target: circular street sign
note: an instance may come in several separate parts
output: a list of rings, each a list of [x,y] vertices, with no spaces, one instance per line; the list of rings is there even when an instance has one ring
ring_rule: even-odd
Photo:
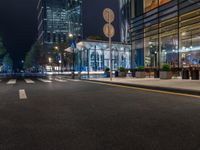
[[[109,9],[111,8],[107,8],[105,9],[104,9],[103,13],[103,17],[106,22],[111,23],[113,22],[115,18],[115,14],[114,14],[113,10]]]
[[[104,33],[106,37],[111,38],[115,35],[115,30],[113,26],[113,25],[107,23],[107,24],[104,25],[103,30]]]

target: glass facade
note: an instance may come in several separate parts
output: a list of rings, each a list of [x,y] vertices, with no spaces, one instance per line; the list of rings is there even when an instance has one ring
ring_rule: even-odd
[[[141,66],[157,68],[161,67],[164,64],[169,64],[175,68],[188,67],[193,65],[198,66],[200,65],[200,13],[200,0],[142,0],[132,0],[132,6],[131,35],[132,39],[133,51],[133,61],[133,66]]]
[[[71,33],[75,36],[77,37],[81,37],[82,35],[81,11],[81,7],[82,1],[80,0],[39,0],[37,9],[38,11],[38,32],[39,36],[38,37],[38,41],[40,41],[40,43],[52,44],[53,43],[61,43],[66,41],[68,37],[69,33]]]
[[[119,0],[120,14],[120,26],[121,38],[121,42],[125,43],[129,43],[131,42],[130,37],[130,27],[131,11],[131,0]]]
[[[102,71],[107,67],[109,67],[110,61],[110,53],[109,46],[107,42],[99,42],[88,41],[84,42],[81,42],[77,44],[76,57],[76,70],[95,72]],[[113,70],[117,70],[119,67],[123,67],[129,69],[131,68],[131,45],[126,45],[119,43],[113,43],[112,46],[113,54],[112,52]]]

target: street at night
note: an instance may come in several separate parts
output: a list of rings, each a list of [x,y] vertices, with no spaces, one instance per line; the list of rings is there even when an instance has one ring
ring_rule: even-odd
[[[28,149],[33,150],[64,150],[68,149],[73,150],[137,150],[145,149],[152,150],[173,150],[182,149],[195,150],[199,148],[200,124],[199,116],[200,112],[200,99],[172,94],[166,94],[139,90],[129,87],[118,87],[114,85],[109,85],[79,80],[59,80],[52,78],[50,83],[48,78],[38,80],[38,78],[26,79],[20,78],[13,82],[3,78],[0,84],[0,130],[0,150],[24,150]],[[19,90],[24,90],[27,98],[21,100]]]
[[[200,150],[200,13],[200,0],[0,0],[0,150]]]

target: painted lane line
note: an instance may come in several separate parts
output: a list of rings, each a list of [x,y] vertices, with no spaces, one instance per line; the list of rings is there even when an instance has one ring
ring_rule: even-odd
[[[11,79],[6,83],[10,85],[11,84],[16,84],[16,79]]]
[[[24,89],[20,89],[19,92],[19,99],[23,100],[28,98],[27,97],[26,93]]]
[[[55,81],[62,82],[68,82],[65,80],[56,78]]]
[[[83,81],[86,82],[96,84],[109,86],[121,88],[132,89],[141,91],[150,92],[163,94],[170,95],[181,96],[186,97],[190,97],[200,99],[200,96],[189,94],[185,94],[173,92],[164,91],[160,90],[156,90],[144,88],[134,87],[122,85],[113,84],[109,83],[104,83],[92,81],[85,81],[87,80]]]
[[[33,80],[29,79],[25,79],[25,82],[28,84],[34,84],[35,82]]]
[[[68,79],[69,81],[80,82],[80,80],[74,79]]]
[[[40,78],[37,80],[47,83],[51,83],[52,81]]]

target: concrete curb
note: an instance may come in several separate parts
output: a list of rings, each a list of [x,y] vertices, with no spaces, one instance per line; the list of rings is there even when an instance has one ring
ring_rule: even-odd
[[[154,90],[156,90],[170,92],[185,94],[196,95],[196,96],[200,96],[200,91],[194,90],[180,89],[176,88],[162,87],[156,86],[152,86],[142,85],[134,84],[130,83],[132,84],[127,83],[115,82],[104,81],[92,80],[84,79],[85,81],[89,81],[99,83],[103,83],[117,85],[126,86],[140,88]]]

